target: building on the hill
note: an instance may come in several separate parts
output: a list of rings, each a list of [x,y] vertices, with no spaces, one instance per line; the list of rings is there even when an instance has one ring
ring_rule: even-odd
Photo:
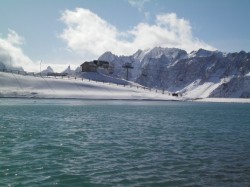
[[[109,67],[109,62],[100,60],[94,60],[93,62],[99,67],[105,68],[108,69]]]
[[[85,63],[81,64],[82,72],[96,72],[97,70],[97,65],[93,62],[83,62]]]
[[[94,60],[94,61],[87,62],[87,61],[82,64],[81,63],[82,72],[96,72],[98,68],[102,68],[107,69],[109,68],[109,62],[105,61],[98,60]]]

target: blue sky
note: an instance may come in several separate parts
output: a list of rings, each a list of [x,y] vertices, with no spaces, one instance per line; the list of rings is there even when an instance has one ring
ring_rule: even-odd
[[[40,60],[43,61],[44,66],[48,65],[55,66],[59,69],[69,64],[76,66],[86,60],[91,60],[96,58],[106,51],[111,51],[116,54],[121,55],[133,54],[138,49],[145,49],[152,48],[156,46],[169,47],[178,47],[190,51],[200,48],[205,48],[211,50],[219,50],[225,52],[237,52],[243,50],[250,52],[250,10],[250,0],[244,0],[129,0],[42,0],[38,1],[30,0],[0,0],[0,60],[8,59],[6,56],[11,56],[13,63],[27,67],[26,69],[37,69]]]

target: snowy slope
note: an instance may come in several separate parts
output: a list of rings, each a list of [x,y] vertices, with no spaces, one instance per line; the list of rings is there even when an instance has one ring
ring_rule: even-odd
[[[0,97],[11,97],[46,98],[71,98],[94,99],[121,99],[152,100],[179,100],[179,98],[173,97],[168,95],[167,93],[163,94],[159,91],[157,92],[153,91],[145,90],[137,85],[124,85],[108,83],[98,82],[80,78],[75,79],[74,77],[70,78],[58,78],[34,76],[25,76],[16,74],[0,72]]]
[[[82,72],[77,75],[82,78],[91,80],[101,82],[117,84],[125,85],[129,85],[130,83],[130,82],[123,79],[120,79],[113,77],[103,74],[96,72],[98,73],[94,72]]]

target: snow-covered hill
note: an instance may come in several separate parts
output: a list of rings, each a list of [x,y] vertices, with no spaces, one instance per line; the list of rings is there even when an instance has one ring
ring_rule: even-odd
[[[202,49],[194,51],[189,54],[184,50],[173,48],[165,48],[157,47],[151,50],[138,50],[134,55],[128,56],[117,56],[109,52],[104,53],[103,55],[99,57],[99,60],[109,61],[114,68],[114,72],[111,76],[122,78],[126,78],[126,71],[122,66],[126,63],[130,63],[134,68],[129,70],[129,80],[130,80],[145,86],[160,89],[165,89],[171,92],[177,92],[181,93],[187,97],[194,98],[219,97],[233,97],[250,98],[250,54],[243,51],[236,53],[223,53],[219,51],[209,51]]]
[[[147,90],[143,88],[136,84],[132,84],[127,82],[127,85],[121,84],[117,84],[117,79],[112,79],[112,77],[109,77],[109,82],[114,82],[112,83],[93,81],[88,79],[77,77],[79,78],[71,77],[56,77],[26,76],[12,73],[0,72],[0,98],[9,97],[41,98],[70,98],[93,99],[121,99],[144,100],[183,100],[183,98],[179,98],[171,96],[166,92],[162,93],[159,89],[156,93],[156,90]],[[98,72],[94,75],[89,74],[88,76],[97,76]]]

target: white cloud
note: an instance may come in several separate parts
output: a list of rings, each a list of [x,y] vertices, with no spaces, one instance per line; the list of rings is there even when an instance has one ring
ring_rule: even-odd
[[[142,11],[143,8],[145,3],[151,1],[149,0],[128,0],[129,4],[134,7],[137,8],[138,8],[139,11]]]
[[[68,26],[60,36],[67,42],[69,48],[76,52],[83,53],[92,53],[97,55],[104,51],[108,49],[110,45],[117,45],[119,42],[118,38],[119,32],[116,28],[105,21],[90,11],[85,9],[77,8],[76,11],[72,11],[66,10],[63,14],[61,18],[63,22]]]
[[[72,69],[75,69],[82,63],[81,58],[74,57],[78,55],[72,54],[70,57],[67,52],[63,51],[58,52],[58,56],[55,58],[51,59],[47,59],[40,61],[35,61],[32,60],[23,52],[22,47],[25,41],[26,40],[15,31],[10,29],[9,29],[6,37],[3,37],[0,33],[0,69],[2,68],[13,69],[13,67],[22,67],[25,71],[32,72],[39,72],[40,70],[40,62],[41,62],[41,69],[43,70],[50,66],[57,72],[60,72],[64,70],[69,66],[70,64]]]
[[[143,49],[152,48],[156,46],[167,47],[174,47],[184,49],[188,51],[196,50],[202,48],[210,50],[214,50],[215,48],[193,36],[190,22],[182,18],[178,18],[175,13],[157,15],[154,24],[144,23],[140,23],[130,30],[126,31],[119,31],[117,28],[101,18],[97,15],[89,10],[81,8],[78,8],[72,11],[68,10],[63,12],[61,20],[65,23],[66,27],[60,36],[67,44],[68,48],[79,54],[90,56],[95,58],[107,51],[110,51],[119,55],[125,55],[132,54],[139,49]]]
[[[145,20],[149,20],[150,16],[150,12],[147,12],[147,11],[142,14],[144,14]]]
[[[8,30],[9,32],[7,36],[7,39],[6,39],[9,43],[17,45],[22,45],[24,42],[24,38],[20,36],[13,30],[10,29]]]
[[[9,34],[8,32],[7,38],[0,38],[0,63],[4,64],[7,67],[13,66],[18,67],[22,67],[26,70],[32,71],[33,69],[34,71],[34,62],[27,56],[23,53],[21,46],[25,40],[20,36],[13,30],[9,29]]]

